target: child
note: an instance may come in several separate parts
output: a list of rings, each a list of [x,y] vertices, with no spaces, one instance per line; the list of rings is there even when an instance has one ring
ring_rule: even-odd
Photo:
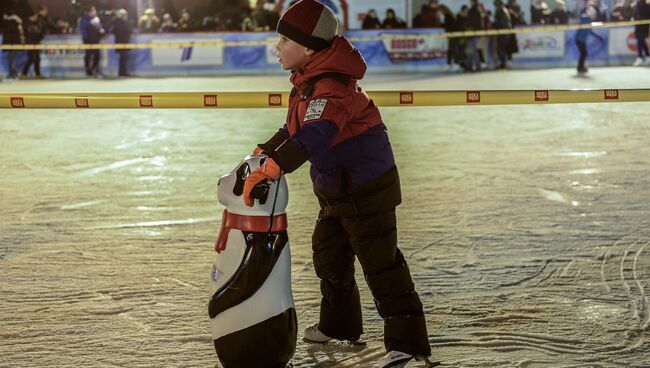
[[[277,28],[280,38],[276,47],[282,68],[291,71],[292,90],[286,124],[269,140],[255,149],[255,153],[264,153],[269,157],[263,166],[249,175],[244,185],[244,202],[251,207],[254,203],[250,193],[256,185],[267,180],[277,180],[281,174],[291,173],[307,161],[311,162],[313,188],[321,207],[312,238],[314,268],[321,281],[322,296],[319,323],[305,329],[304,337],[307,342],[323,343],[332,339],[356,341],[363,332],[359,292],[354,277],[354,259],[358,258],[380,315],[384,320],[384,343],[388,353],[379,362],[380,368],[416,359],[425,360],[431,354],[422,304],[414,287],[406,261],[397,246],[395,208],[401,201],[399,178],[387,132],[377,107],[358,84],[367,69],[364,59],[348,40],[336,35],[338,20],[329,8],[314,0],[302,0],[293,5],[282,17]]]
[[[588,72],[588,68],[585,66],[585,62],[588,55],[586,43],[589,35],[592,35],[603,42],[603,38],[597,34],[590,28],[586,28],[584,29],[579,29],[576,33],[575,40],[580,53],[579,62],[577,68],[578,74],[583,74]],[[580,18],[580,24],[590,24],[592,20],[590,16],[586,12],[582,12]]]

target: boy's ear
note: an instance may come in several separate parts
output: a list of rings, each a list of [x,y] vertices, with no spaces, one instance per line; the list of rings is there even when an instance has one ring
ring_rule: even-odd
[[[312,56],[315,52],[314,50],[307,48],[305,48],[305,52],[308,57]]]

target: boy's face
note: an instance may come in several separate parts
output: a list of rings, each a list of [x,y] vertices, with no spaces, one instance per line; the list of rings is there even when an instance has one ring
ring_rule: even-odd
[[[280,35],[276,48],[280,62],[284,70],[300,70],[305,65],[309,58],[313,53],[313,51],[289,39],[282,35]]]

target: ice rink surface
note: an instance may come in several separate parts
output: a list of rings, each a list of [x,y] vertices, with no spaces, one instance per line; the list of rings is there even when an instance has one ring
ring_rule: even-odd
[[[401,173],[404,202],[398,209],[400,243],[424,304],[434,358],[451,367],[650,367],[650,143],[650,103],[610,103],[567,105],[414,108],[382,108]],[[215,240],[223,208],[216,200],[216,180],[283,124],[286,110],[0,110],[0,367],[214,367],[216,359],[210,337],[206,301]],[[295,367],[372,367],[383,353],[381,323],[362,275],[357,276],[364,304],[365,348],[344,345],[310,346],[301,341],[303,328],[317,321],[320,296],[312,265],[310,243],[317,207],[305,166],[289,176],[289,233],[293,255],[293,289],[299,321],[299,341],[293,362]],[[576,78],[572,69],[497,72],[457,75],[375,75],[362,82],[367,90],[615,88],[649,88],[650,68],[592,68],[589,78]],[[112,92],[284,90],[289,87],[286,77],[206,78],[52,81],[0,83],[0,92]]]

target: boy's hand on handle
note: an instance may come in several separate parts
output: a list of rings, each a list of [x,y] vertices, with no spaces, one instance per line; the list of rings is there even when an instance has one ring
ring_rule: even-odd
[[[253,155],[258,155],[262,153],[263,151],[263,149],[259,147],[256,147],[253,151]]]
[[[267,158],[264,164],[248,176],[244,183],[243,198],[245,204],[251,208],[254,204],[254,200],[252,197],[252,192],[256,185],[267,180],[278,180],[282,174],[282,170],[272,158]]]

